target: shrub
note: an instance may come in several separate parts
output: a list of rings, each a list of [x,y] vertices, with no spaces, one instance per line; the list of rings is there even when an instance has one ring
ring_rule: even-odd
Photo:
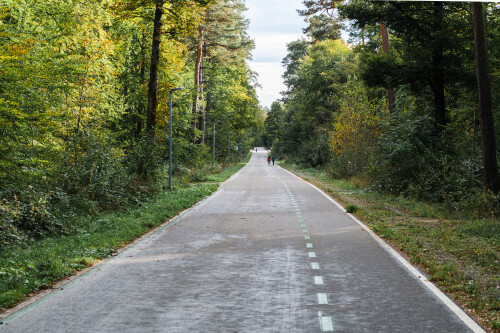
[[[346,212],[348,213],[352,213],[351,214],[356,212],[358,209],[359,208],[355,205],[350,204],[350,206],[349,204],[346,208]]]
[[[152,181],[158,176],[162,166],[163,166],[168,159],[168,150],[165,150],[165,147],[161,147],[157,142],[152,142],[152,140],[149,136],[145,135],[135,140],[129,148],[130,154],[126,157],[125,162],[127,166],[129,175],[138,177],[143,181]],[[168,143],[166,145],[168,148]]]
[[[396,110],[383,125],[383,133],[379,141],[380,156],[372,171],[374,186],[381,190],[396,194],[406,193],[418,197],[425,196],[430,193],[435,193],[439,188],[436,183],[439,179],[436,154],[439,143],[439,137],[432,120],[428,114],[427,110],[421,110],[416,107],[415,99],[402,90],[398,93]]]
[[[123,205],[126,200],[125,187],[131,179],[123,167],[124,161],[124,153],[110,142],[110,138],[99,136],[91,132],[78,135],[71,139],[67,147],[67,151],[62,155],[66,158],[62,161],[61,169],[59,175],[59,185],[62,190],[70,195],[73,203],[86,213],[94,213],[94,209],[106,209]]]
[[[342,94],[339,104],[339,112],[334,121],[334,128],[330,135],[329,143],[334,155],[329,166],[332,174],[338,177],[349,177],[362,174],[370,165],[376,152],[378,139],[380,135],[379,122],[379,118],[377,114],[382,107],[369,99],[367,89],[362,86],[359,82],[353,80],[348,82],[348,86]]]

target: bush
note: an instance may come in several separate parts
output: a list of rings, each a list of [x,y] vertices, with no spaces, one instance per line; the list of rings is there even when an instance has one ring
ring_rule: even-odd
[[[152,140],[149,136],[145,135],[135,140],[129,148],[131,153],[126,157],[125,162],[127,166],[129,175],[137,177],[146,182],[154,180],[159,174],[162,167],[168,159],[168,152],[156,142],[152,142]],[[168,147],[168,142],[166,146]]]
[[[174,164],[184,166],[188,168],[195,168],[202,167],[207,164],[208,161],[211,160],[211,155],[209,154],[210,148],[205,145],[199,145],[190,143],[188,140],[181,138],[176,138],[173,143],[174,145],[173,152],[173,156]]]
[[[386,108],[382,103],[375,103],[371,101],[368,95],[368,90],[362,86],[359,82],[352,80],[347,83],[347,88],[343,92],[339,104],[339,112],[336,116],[334,122],[334,128],[330,135],[330,146],[334,155],[330,163],[329,168],[332,175],[336,177],[349,177],[363,174],[372,163],[377,149],[377,144],[380,134],[379,118],[378,113]]]
[[[23,239],[15,226],[15,212],[5,199],[0,202],[0,248],[10,245],[17,245],[22,243]]]
[[[309,166],[314,167],[324,165],[330,161],[332,153],[330,148],[328,144],[329,135],[326,131],[322,131],[316,135],[309,140],[302,143],[298,148],[297,155],[299,162]]]
[[[383,133],[379,141],[380,156],[372,171],[372,176],[375,188],[395,194],[407,193],[417,197],[425,197],[432,193],[439,192],[440,186],[435,182],[439,181],[438,162],[436,156],[439,144],[439,136],[432,120],[427,110],[420,111],[415,104],[415,100],[404,89],[398,93],[396,111],[390,115],[387,121],[383,126]]]
[[[471,217],[496,217],[500,216],[500,195],[496,195],[492,193],[479,190],[475,191],[470,190],[467,196],[460,198],[460,201],[448,201],[447,204],[453,209],[458,210]]]
[[[475,216],[491,216],[499,213],[497,197],[482,192],[482,163],[480,147],[480,137],[474,129],[475,124],[467,123],[459,119],[450,120],[450,124],[444,129],[435,128],[434,120],[430,117],[431,111],[424,107],[418,107],[415,99],[403,88],[398,92],[396,112],[390,116],[387,122],[383,124],[383,134],[379,140],[380,154],[377,162],[372,169],[371,174],[374,186],[378,189],[398,195],[403,194],[417,199],[444,203],[448,208],[464,210]]]
[[[50,202],[51,193],[32,185],[26,187],[18,190],[10,199],[4,198],[0,205],[0,248],[9,245],[18,245],[28,240],[42,238],[48,235],[60,232],[64,230],[64,225],[63,220],[54,215]]]
[[[61,170],[59,177],[59,185],[62,190],[70,195],[72,204],[79,207],[84,213],[91,214],[98,210],[120,207],[126,203],[126,197],[125,188],[130,180],[130,176],[123,167],[125,161],[123,151],[113,145],[109,138],[105,137],[100,137],[93,133],[85,133],[87,134],[78,135],[71,140],[64,155],[63,156],[67,158],[62,161]]]
[[[355,205],[350,204],[350,206],[349,204],[346,208],[346,212],[349,213],[353,214],[354,213],[358,210],[358,207]]]

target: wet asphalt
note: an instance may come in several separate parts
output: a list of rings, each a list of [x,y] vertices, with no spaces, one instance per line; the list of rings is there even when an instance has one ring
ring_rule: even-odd
[[[28,309],[4,320],[0,332],[289,332],[471,332],[469,328],[400,263],[384,249],[358,224],[313,187],[276,166],[268,166],[265,152],[254,153],[248,165],[222,186],[219,191],[170,225],[126,250],[55,292],[37,302]]]

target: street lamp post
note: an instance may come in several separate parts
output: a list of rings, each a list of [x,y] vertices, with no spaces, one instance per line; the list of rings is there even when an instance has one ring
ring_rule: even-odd
[[[172,94],[174,91],[182,89],[183,88],[172,88],[174,89],[170,89],[170,98],[169,119],[169,189],[173,188],[172,187]]]
[[[212,168],[215,169],[215,144],[216,124],[214,120],[213,129],[213,159]]]

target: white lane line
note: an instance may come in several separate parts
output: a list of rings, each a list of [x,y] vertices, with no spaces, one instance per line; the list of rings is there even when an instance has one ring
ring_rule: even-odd
[[[310,258],[316,258],[316,253],[314,252],[309,252],[308,254]]]
[[[328,301],[326,293],[319,293],[317,294],[318,304],[321,305],[327,305],[328,303]]]
[[[312,263],[311,264],[311,268],[314,270],[318,270],[320,269],[319,264],[320,263],[314,262]]]
[[[304,224],[299,225],[303,228],[306,228],[306,225]]]
[[[310,240],[310,236],[304,236],[305,241],[306,240]]]
[[[313,248],[313,244],[311,243],[306,243],[306,248]]]
[[[396,259],[413,275],[440,300],[475,333],[487,333],[458,306],[421,273],[414,267],[403,257],[388,244],[377,235],[368,227],[351,214],[347,213],[348,216],[361,226],[364,230],[370,234],[372,238],[378,242],[380,246],[393,256]],[[296,178],[304,181],[315,189],[327,199],[339,208],[341,211],[346,212],[345,208],[343,207],[322,190],[309,182],[299,177],[291,172],[280,167],[284,171]]]
[[[322,285],[324,284],[323,279],[323,277],[321,276],[314,276],[314,283],[317,285]]]
[[[307,229],[303,229],[303,233],[308,233],[308,230]]]
[[[325,332],[333,332],[333,325],[332,320],[330,316],[321,316],[319,317],[320,321],[320,326],[322,331]]]

